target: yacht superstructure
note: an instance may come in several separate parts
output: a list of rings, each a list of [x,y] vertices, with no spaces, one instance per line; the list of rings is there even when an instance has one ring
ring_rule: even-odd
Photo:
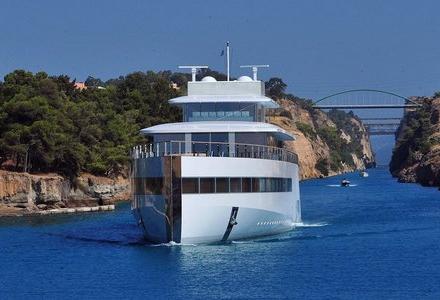
[[[264,95],[264,83],[258,80],[255,73],[253,78],[243,76],[234,81],[217,81],[211,77],[206,77],[201,80],[188,82],[188,95],[169,100],[171,104],[181,106],[184,122],[163,124],[142,129],[141,133],[149,138],[152,143],[134,147],[132,157],[132,210],[147,239],[154,242],[207,243],[248,238],[279,233],[290,230],[301,220],[297,155],[282,148],[284,141],[294,140],[294,136],[277,126],[265,122],[265,108],[277,108],[278,104]]]

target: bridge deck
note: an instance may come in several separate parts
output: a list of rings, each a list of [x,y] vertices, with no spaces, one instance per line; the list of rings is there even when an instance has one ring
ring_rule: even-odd
[[[368,105],[354,105],[356,104],[350,105],[318,105],[320,104],[313,106],[313,108],[318,109],[367,109],[396,108],[415,108],[419,107],[419,105],[413,104],[384,104],[378,105],[374,104]]]

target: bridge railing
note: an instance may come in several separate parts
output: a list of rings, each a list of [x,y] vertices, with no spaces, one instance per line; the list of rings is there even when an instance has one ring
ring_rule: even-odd
[[[321,109],[384,109],[407,108],[413,108],[420,107],[421,103],[412,99],[399,95],[395,93],[381,90],[371,89],[353,89],[343,91],[326,96],[313,102],[313,107]]]
[[[132,148],[131,154],[133,159],[147,158],[152,157],[177,156],[194,156],[217,157],[226,157],[249,158],[265,159],[283,161],[298,164],[298,158],[297,154],[282,148],[262,145],[237,143],[233,144],[218,142],[197,142],[175,141],[168,141],[164,142],[153,143],[142,145],[138,145]]]

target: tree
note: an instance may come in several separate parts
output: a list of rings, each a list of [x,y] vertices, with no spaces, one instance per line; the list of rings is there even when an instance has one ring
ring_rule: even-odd
[[[266,94],[272,98],[278,99],[282,98],[285,94],[285,90],[287,86],[282,80],[281,78],[273,77],[275,78],[270,78],[269,81],[265,82],[265,84]]]
[[[101,79],[92,77],[93,76],[88,76],[84,83],[88,87],[93,87],[98,88],[96,87],[101,87],[105,86],[105,84]]]

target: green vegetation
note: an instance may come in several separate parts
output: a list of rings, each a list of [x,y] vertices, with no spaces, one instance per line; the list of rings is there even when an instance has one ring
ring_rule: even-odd
[[[358,126],[353,126],[352,120],[354,119],[361,123],[362,123],[360,119],[351,111],[347,113],[343,111],[339,110],[332,109],[327,113],[330,118],[335,124],[338,128],[342,130],[346,133],[351,137],[351,142],[347,143],[343,147],[342,151],[345,152],[355,153],[358,158],[361,158],[363,155],[363,148],[360,142],[359,142],[362,138],[364,134]],[[352,159],[348,160],[352,162]]]
[[[117,174],[127,167],[129,159],[128,153],[131,146],[142,140],[138,133],[139,129],[159,123],[177,121],[180,113],[177,109],[169,106],[167,100],[173,97],[179,96],[180,92],[170,87],[172,72],[137,72],[105,82],[89,77],[87,81],[89,88],[81,91],[74,88],[74,83],[66,76],[49,76],[43,72],[33,74],[20,69],[5,76],[4,82],[0,82],[0,165],[19,171],[24,170],[27,161],[28,170],[32,172],[56,172],[72,178],[84,171],[99,175],[108,175]],[[179,77],[184,80],[184,76]]]
[[[430,107],[430,103],[426,100],[422,107],[418,108],[414,111],[407,113],[401,125],[399,131],[403,131],[396,143],[390,164],[390,171],[393,172],[400,169],[406,165],[411,165],[420,160],[419,156],[428,153],[432,145],[437,143],[429,138],[432,134],[431,123],[436,121],[431,118]]]
[[[301,122],[297,121],[299,122],[295,122],[295,124],[298,130],[300,130],[305,136],[314,140],[318,139],[317,138],[317,134],[316,132],[311,125]]]
[[[342,138],[340,134],[340,129],[334,127],[328,126],[318,128],[317,133],[330,148],[330,161],[328,162],[331,170],[336,171],[341,169],[343,163],[354,166],[353,158],[351,154],[354,152],[357,153],[358,141],[357,143],[353,141],[349,142]]]
[[[322,175],[327,176],[329,175],[329,163],[327,159],[323,158],[322,158],[318,160],[315,166],[316,169],[321,172]]]

